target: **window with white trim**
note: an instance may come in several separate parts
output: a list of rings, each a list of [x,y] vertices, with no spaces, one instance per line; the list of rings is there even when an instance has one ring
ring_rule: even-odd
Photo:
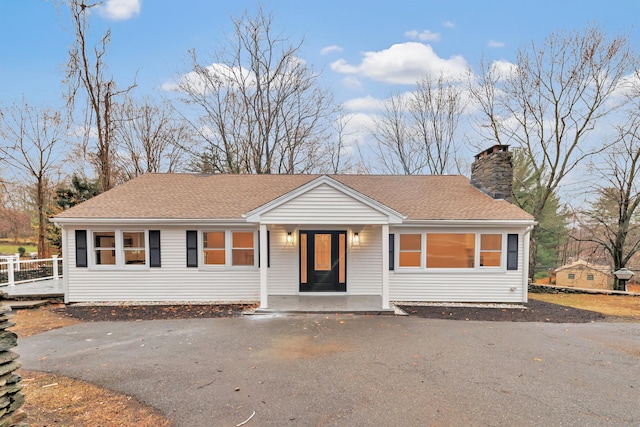
[[[203,265],[208,266],[256,266],[256,239],[257,233],[253,231],[226,230],[222,231],[202,231],[202,241]]]
[[[105,231],[101,230],[92,231],[92,265],[97,266],[112,266],[116,267],[141,266],[147,266],[147,232],[138,230],[122,230],[117,229]]]
[[[505,235],[500,233],[444,233],[425,232],[421,233],[396,233],[398,246],[397,265],[400,269],[405,268],[420,268],[424,270],[435,269],[500,269],[505,267],[504,254],[506,250],[505,246],[506,240]]]

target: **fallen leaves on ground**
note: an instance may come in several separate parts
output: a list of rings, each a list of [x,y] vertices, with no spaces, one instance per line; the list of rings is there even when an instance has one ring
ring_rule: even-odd
[[[134,398],[98,387],[92,384],[62,376],[42,373],[34,371],[22,370],[17,372],[23,377],[21,382],[26,400],[22,409],[27,413],[26,422],[32,427],[57,425],[73,427],[78,426],[91,426],[114,427],[128,426],[147,427],[169,427],[173,424],[161,415],[157,410],[142,404]]]
[[[17,324],[10,329],[20,337],[25,337],[55,329],[80,323],[80,320],[74,319],[55,311],[60,308],[64,309],[64,304],[54,304],[31,309],[22,309],[14,311],[11,321]]]

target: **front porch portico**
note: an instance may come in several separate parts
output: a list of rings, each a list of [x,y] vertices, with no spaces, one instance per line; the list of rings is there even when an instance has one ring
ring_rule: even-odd
[[[244,215],[247,222],[259,224],[260,309],[272,308],[270,300],[274,295],[287,296],[376,296],[376,309],[389,310],[389,225],[402,223],[404,216],[398,212],[327,176],[322,176]]]

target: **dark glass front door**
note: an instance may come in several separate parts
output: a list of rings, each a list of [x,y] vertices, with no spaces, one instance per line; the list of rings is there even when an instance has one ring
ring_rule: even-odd
[[[300,292],[346,292],[346,231],[300,231]]]

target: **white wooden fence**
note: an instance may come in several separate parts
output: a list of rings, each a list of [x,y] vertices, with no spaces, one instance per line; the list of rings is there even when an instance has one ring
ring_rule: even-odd
[[[17,254],[13,256],[4,256],[0,257],[0,287],[5,286],[14,286],[18,284],[54,279],[58,279],[62,277],[62,259],[55,255],[51,258],[43,259],[23,259]]]

